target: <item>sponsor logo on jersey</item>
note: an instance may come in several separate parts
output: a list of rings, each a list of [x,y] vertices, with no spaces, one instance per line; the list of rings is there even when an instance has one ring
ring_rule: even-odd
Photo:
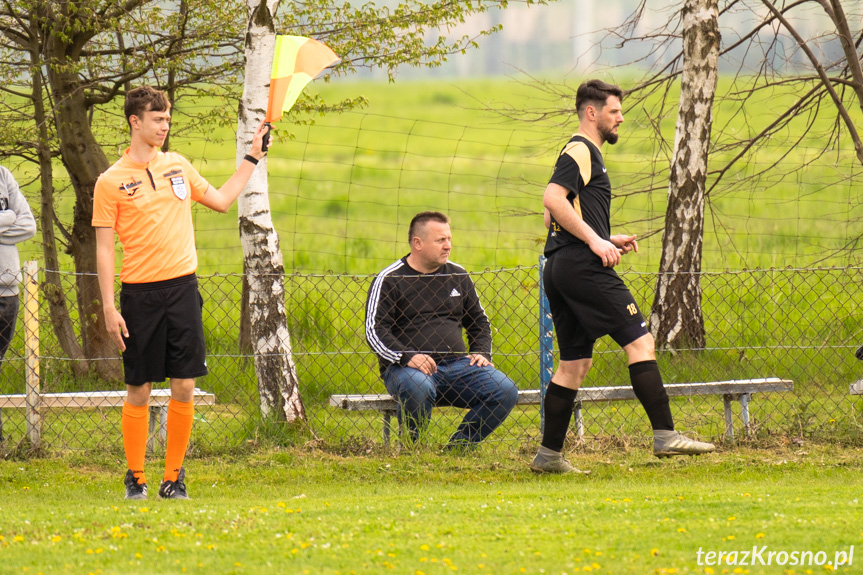
[[[450,297],[457,297],[461,296],[460,292],[455,288],[453,288],[450,294]]]
[[[143,183],[141,180],[134,180],[127,184],[122,182],[118,188],[122,190],[130,197],[134,196],[138,189]]]

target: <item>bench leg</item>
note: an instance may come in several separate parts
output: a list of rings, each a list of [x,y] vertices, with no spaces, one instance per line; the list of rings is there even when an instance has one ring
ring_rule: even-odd
[[[164,447],[166,445],[167,429],[167,422],[168,406],[166,405],[160,408],[160,425],[159,434],[160,446]]]
[[[580,401],[576,401],[574,405],[574,412],[576,428],[577,432],[577,436],[579,443],[583,443],[585,430],[584,429],[584,424],[582,410],[582,404]]]
[[[723,397],[724,404],[725,434],[727,439],[733,439],[734,435],[733,428],[733,416],[731,407],[731,403],[734,398],[732,394],[725,394]]]
[[[741,416],[744,427],[744,430],[747,436],[751,433],[750,418],[749,408],[749,404],[751,397],[749,393],[744,393],[740,395],[739,400],[741,404]]]
[[[147,452],[152,453],[154,449],[154,445],[157,423],[159,419],[159,414],[160,408],[157,406],[149,406],[149,421],[147,445]]]
[[[392,414],[388,411],[383,411],[383,429],[382,433],[383,437],[383,442],[386,447],[389,447],[390,443],[390,432],[391,418]]]
[[[147,444],[147,449],[148,453],[152,453],[155,447],[155,441],[158,436],[159,445],[164,447],[166,441],[167,429],[167,418],[168,406],[151,405],[149,408],[149,430]]]

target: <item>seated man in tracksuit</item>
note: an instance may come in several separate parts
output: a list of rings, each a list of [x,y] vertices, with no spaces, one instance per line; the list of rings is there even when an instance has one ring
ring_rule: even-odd
[[[517,402],[517,386],[505,375],[493,367],[491,360],[492,342],[490,324],[470,278],[462,267],[448,261],[451,248],[451,233],[447,216],[438,212],[422,212],[414,217],[409,228],[410,253],[383,270],[372,283],[367,300],[365,325],[366,339],[378,357],[381,373],[387,390],[399,403],[398,417],[402,428],[415,441],[428,424],[433,405],[447,405],[469,409],[445,449],[473,447],[500,425]],[[465,347],[462,329],[467,332],[469,351]]]

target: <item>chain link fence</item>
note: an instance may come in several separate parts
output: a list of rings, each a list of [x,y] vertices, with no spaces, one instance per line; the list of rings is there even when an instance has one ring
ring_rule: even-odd
[[[849,385],[863,376],[863,364],[853,356],[863,337],[863,268],[762,270],[700,274],[707,339],[706,349],[660,350],[657,358],[666,384],[775,377],[794,381],[793,392],[753,394],[750,406],[750,434],[736,436],[751,441],[820,440],[859,444],[863,438],[863,398],[849,394]],[[205,454],[244,448],[264,438],[291,443],[311,441],[324,448],[371,451],[382,447],[382,413],[347,411],[329,405],[332,394],[385,394],[375,355],[370,351],[364,336],[365,301],[373,276],[327,275],[289,275],[285,277],[290,335],[307,420],[304,425],[288,426],[261,416],[252,352],[241,347],[242,277],[236,274],[199,277],[207,338],[209,375],[198,380],[203,399],[199,402],[190,450]],[[0,372],[0,398],[4,455],[89,449],[122,451],[120,416],[124,386],[120,380],[97,375],[96,365],[117,367],[117,357],[91,362],[85,374],[60,344],[44,285],[39,288],[38,311],[30,321],[24,317],[23,292],[18,327]],[[541,387],[541,343],[538,265],[470,274],[492,325],[495,365],[525,391]],[[584,441],[646,442],[649,432],[647,418],[637,401],[607,401],[583,405]],[[725,424],[721,395],[672,398],[672,410],[679,429],[702,438],[724,441]],[[540,406],[521,404],[483,444],[483,449],[533,450],[540,436]],[[625,354],[607,337],[597,342],[593,367],[584,386],[629,386]],[[434,448],[445,442],[463,417],[464,410],[443,406],[434,410],[431,426],[423,441]],[[647,316],[653,299],[656,274],[620,272]],[[75,312],[76,275],[59,274],[73,329],[80,336],[82,322]],[[152,406],[152,448],[161,449],[161,407]],[[39,336],[38,347],[26,353],[27,322],[38,322],[31,331]]]

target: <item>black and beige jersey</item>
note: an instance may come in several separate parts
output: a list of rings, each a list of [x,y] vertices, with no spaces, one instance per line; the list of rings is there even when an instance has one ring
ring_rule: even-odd
[[[610,240],[610,220],[611,184],[599,148],[587,137],[575,134],[563,148],[557,160],[553,174],[549,182],[560,185],[569,190],[567,198],[577,214],[593,229],[598,236],[606,240]],[[544,252],[546,256],[565,246],[572,245],[587,246],[584,242],[573,235],[556,222],[552,214]]]

